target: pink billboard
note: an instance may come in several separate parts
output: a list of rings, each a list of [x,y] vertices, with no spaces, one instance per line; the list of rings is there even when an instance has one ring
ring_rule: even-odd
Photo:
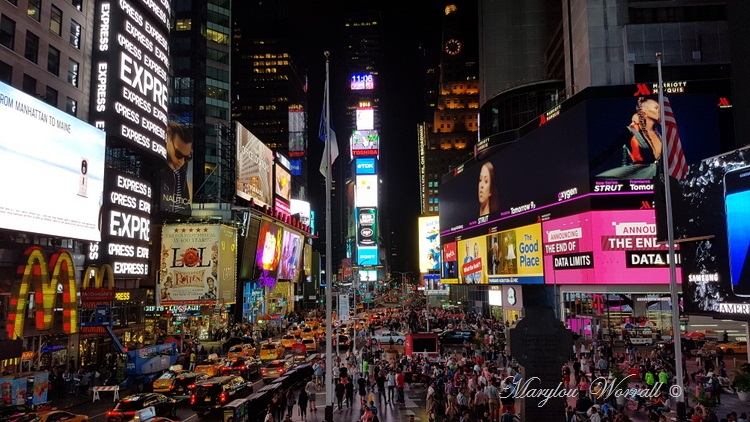
[[[664,244],[658,244],[656,240],[655,214],[653,210],[626,210],[624,211],[593,211],[543,222],[545,283],[554,284],[669,284],[668,247]],[[681,277],[679,266],[677,272],[677,280]]]

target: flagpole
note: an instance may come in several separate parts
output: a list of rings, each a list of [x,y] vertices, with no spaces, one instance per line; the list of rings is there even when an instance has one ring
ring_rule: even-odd
[[[326,71],[324,99],[325,113],[325,139],[326,185],[326,289],[325,293],[326,307],[326,353],[325,376],[326,396],[325,421],[332,422],[333,410],[334,402],[333,377],[332,323],[331,319],[333,311],[332,306],[332,258],[332,230],[331,197],[332,186],[331,151],[330,108],[329,87],[329,62],[330,52],[325,50],[324,55],[326,59],[325,70]]]
[[[677,421],[687,421],[684,385],[683,365],[679,313],[679,301],[676,271],[676,259],[670,179],[669,164],[669,152],[666,146],[666,127],[662,70],[662,52],[656,52],[658,75],[658,96],[660,115],[660,123],[662,142],[662,161],[666,207],[668,254],[670,277],[670,295],[672,314],[673,341],[675,352],[675,372],[677,391],[670,391],[670,395],[677,399]]]

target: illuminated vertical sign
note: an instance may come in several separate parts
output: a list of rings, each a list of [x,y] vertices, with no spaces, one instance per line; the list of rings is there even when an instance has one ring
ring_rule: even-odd
[[[106,131],[109,138],[146,153],[167,159],[166,141],[169,57],[168,30],[170,15],[169,0],[120,0],[114,1],[98,0],[95,7],[95,24],[94,37],[90,120],[98,127]]]
[[[357,242],[358,246],[370,247],[377,245],[378,236],[377,231],[377,209],[372,207],[365,207],[361,208],[357,208]]]

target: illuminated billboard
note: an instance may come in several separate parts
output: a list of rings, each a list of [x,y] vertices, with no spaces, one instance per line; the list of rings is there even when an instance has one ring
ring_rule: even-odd
[[[465,240],[461,240],[457,242],[457,255],[459,275],[459,283],[464,284],[487,284],[487,277],[486,266],[487,262],[486,255],[486,246],[484,236]]]
[[[279,263],[281,259],[281,251],[283,231],[278,225],[274,224],[267,220],[263,220],[260,227],[256,252],[255,262],[258,273],[255,274],[260,287],[273,287],[276,283]]]
[[[169,120],[167,128],[167,160],[159,171],[159,207],[161,211],[187,216],[191,215],[193,184],[193,152],[195,148],[192,128],[180,123]]]
[[[379,156],[379,149],[380,141],[378,132],[374,130],[354,130],[350,139],[351,155],[352,157]]]
[[[115,278],[141,278],[149,275],[149,256],[151,219],[152,191],[151,185],[147,181],[107,168],[106,175],[103,208],[103,220],[106,229],[102,232],[102,242],[93,243],[89,245],[88,258],[89,263],[99,265],[110,264]]]
[[[240,124],[236,122],[237,128],[236,134],[237,144],[236,195],[246,200],[251,200],[260,205],[273,206],[273,178],[274,156],[272,150],[262,143],[259,139]]]
[[[277,154],[277,161],[274,165],[274,193],[275,197],[274,202],[274,209],[282,212],[288,216],[290,213],[290,205],[292,184],[291,179],[291,174],[289,170],[290,164],[286,158],[279,154]]]
[[[108,138],[146,154],[167,159],[166,137],[169,90],[168,77],[170,67],[168,33],[171,12],[169,1],[123,0],[114,1],[98,0],[95,5],[94,18],[94,32],[90,120],[97,127],[106,131]]]
[[[283,230],[282,250],[278,273],[278,278],[280,279],[296,281],[299,277],[300,269],[300,259],[302,255],[303,247],[301,235],[290,230]]]
[[[176,224],[163,226],[162,237],[161,262],[157,287],[157,305],[203,304],[216,305],[220,299],[233,302],[235,294],[234,287],[236,276],[236,229],[227,226],[202,224]]]
[[[499,232],[485,236],[486,256],[485,268],[489,284],[543,284],[544,280],[541,227],[540,223]]]
[[[105,133],[64,112],[0,82],[0,113],[2,161],[0,168],[0,196],[4,199],[0,211],[0,228],[92,241],[100,241],[100,210],[104,181]]]
[[[355,171],[355,175],[371,175],[376,174],[376,162],[375,158],[357,158],[354,162]]]
[[[298,215],[298,220],[303,224],[309,226],[311,225],[311,206],[309,202],[296,199],[290,199],[290,211],[291,215]]]
[[[366,90],[370,90],[374,89],[374,76],[371,74],[352,74],[350,84],[350,89],[353,91]]]
[[[362,266],[375,266],[379,265],[378,251],[378,247],[357,247],[357,265]]]
[[[458,282],[458,268],[457,264],[458,256],[456,248],[456,242],[450,242],[442,245],[441,263],[441,282],[445,284],[454,284]]]
[[[440,270],[440,251],[439,216],[432,216],[428,217],[418,217],[418,231],[419,267],[421,273]]]
[[[363,108],[356,108],[356,131],[370,130],[374,130],[374,109],[371,107],[367,107]]]
[[[290,106],[288,115],[289,119],[288,125],[289,141],[288,146],[289,156],[293,158],[297,157],[301,157],[305,155],[307,145],[306,122],[306,112],[296,106]]]
[[[356,175],[355,198],[355,207],[378,207],[378,179],[376,175]]]
[[[377,208],[366,207],[364,208],[357,208],[356,212],[357,230],[357,244],[361,247],[376,246],[378,238],[378,230],[377,225],[378,221],[377,216]]]
[[[668,249],[666,245],[657,241],[655,212],[651,210],[621,210],[619,211],[593,211],[547,221],[543,222],[544,258],[547,269],[545,280],[548,284],[669,284]],[[676,270],[680,277],[680,267]]]

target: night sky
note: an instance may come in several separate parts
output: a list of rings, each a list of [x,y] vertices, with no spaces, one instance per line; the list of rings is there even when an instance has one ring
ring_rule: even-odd
[[[392,269],[398,271],[418,271],[417,252],[417,218],[420,212],[417,144],[417,124],[424,120],[425,109],[422,90],[423,74],[420,46],[424,46],[432,55],[439,55],[441,40],[442,2],[420,0],[403,2],[378,2],[370,7],[377,7],[381,11],[383,34],[383,49],[385,56],[378,81],[383,89],[380,106],[381,154],[380,175],[387,187],[387,199],[389,206],[387,214],[381,214],[381,223],[385,217],[390,221],[392,231],[396,233],[399,253],[405,259],[392,262]],[[324,51],[331,51],[330,63],[331,75],[331,107],[333,127],[344,120],[344,106],[349,94],[343,84],[348,84],[350,71],[344,64],[345,55],[341,52],[343,18],[348,11],[364,3],[335,1],[313,2],[302,0],[298,7],[290,7],[290,14],[300,66],[308,76],[309,142],[308,169],[310,196],[313,207],[321,215],[325,209],[325,182],[318,170],[324,146],[318,137],[325,73]],[[341,154],[335,165],[343,165],[348,158],[346,136],[342,130],[337,132]],[[324,235],[325,229],[323,221],[318,219],[318,231]]]

